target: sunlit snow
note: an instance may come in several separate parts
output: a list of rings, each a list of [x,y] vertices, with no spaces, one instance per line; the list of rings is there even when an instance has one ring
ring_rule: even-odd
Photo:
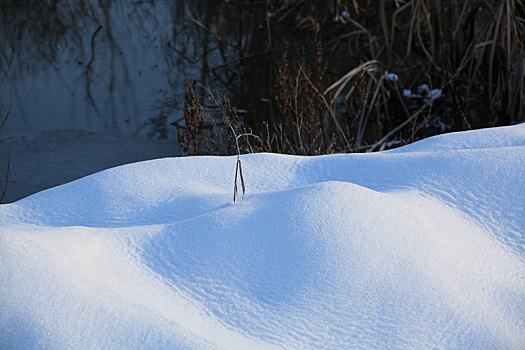
[[[519,349],[525,340],[525,124],[438,136],[388,152],[307,157],[266,154],[242,155],[241,159],[247,191],[245,199],[232,203],[236,157],[203,157],[167,158],[120,166],[36,194],[12,204],[0,205],[0,349],[222,349],[475,348]]]

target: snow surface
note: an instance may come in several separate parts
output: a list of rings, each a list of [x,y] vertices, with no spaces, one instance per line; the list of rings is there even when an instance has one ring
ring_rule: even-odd
[[[393,151],[370,154],[347,154],[313,157],[258,154],[241,156],[247,194],[244,200],[232,204],[235,157],[167,158],[120,166],[36,194],[14,203],[0,206],[0,349],[245,349],[441,348],[518,349],[525,344],[525,150],[525,124],[520,125],[437,136]]]

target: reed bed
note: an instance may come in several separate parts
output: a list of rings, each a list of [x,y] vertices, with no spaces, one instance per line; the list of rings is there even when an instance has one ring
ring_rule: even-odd
[[[525,56],[524,45],[525,9],[522,1],[467,0],[463,1],[419,0],[404,1],[334,0],[323,2],[310,0],[284,1],[247,1],[214,2],[202,13],[195,12],[192,21],[195,29],[208,38],[209,50],[203,51],[221,61],[209,69],[210,74],[221,83],[226,95],[242,110],[240,130],[253,135],[242,142],[245,151],[269,151],[296,154],[323,154],[335,152],[363,152],[391,148],[444,132],[513,124],[525,121]],[[220,125],[220,103],[208,104],[203,95],[202,103],[209,110],[215,110]],[[201,1],[196,1],[192,6],[202,6]],[[232,145],[231,153],[237,152]]]

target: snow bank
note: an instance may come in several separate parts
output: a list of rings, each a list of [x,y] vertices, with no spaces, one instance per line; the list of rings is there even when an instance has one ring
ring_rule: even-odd
[[[235,161],[233,157],[166,158],[113,168],[0,207],[0,348],[19,349],[147,348],[156,349],[195,348],[255,349],[272,348],[518,348],[525,343],[525,184],[521,176],[525,171],[525,125],[437,136],[391,152],[310,157],[258,154],[241,157],[248,194],[240,203],[231,203]]]

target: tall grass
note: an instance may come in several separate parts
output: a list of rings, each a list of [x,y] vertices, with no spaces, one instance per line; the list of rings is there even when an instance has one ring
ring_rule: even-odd
[[[402,1],[336,0],[321,2],[312,0],[247,2],[239,1],[215,2],[213,17],[202,13],[201,18],[195,18],[196,30],[205,31],[218,50],[222,61],[210,70],[232,97],[235,104],[248,112],[241,117],[244,127],[265,141],[272,151],[300,154],[318,154],[339,151],[371,151],[400,145],[443,132],[525,122],[525,53],[524,49],[525,9],[522,1],[467,0],[463,1],[419,0]]]

